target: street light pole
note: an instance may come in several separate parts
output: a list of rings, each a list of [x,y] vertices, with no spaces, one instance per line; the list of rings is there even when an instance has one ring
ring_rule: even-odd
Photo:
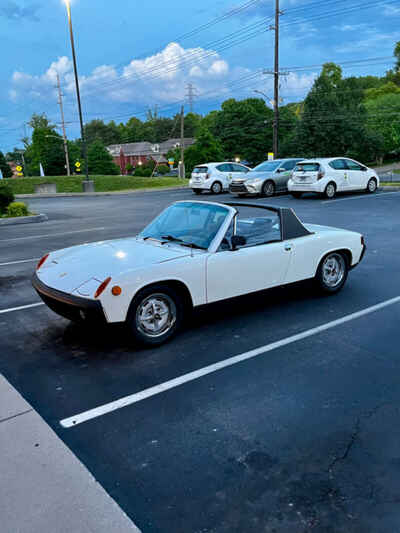
[[[87,151],[83,122],[81,102],[80,94],[79,81],[77,69],[76,57],[74,39],[72,24],[70,0],[65,0],[65,2],[67,9],[69,28],[71,44],[73,60],[74,72],[78,106],[79,116],[80,121],[81,135],[83,154],[85,162],[85,168],[86,182],[89,182]],[[84,185],[84,191],[85,189],[85,183]]]

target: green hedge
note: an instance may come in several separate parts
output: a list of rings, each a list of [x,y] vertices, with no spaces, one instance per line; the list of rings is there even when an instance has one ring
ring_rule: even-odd
[[[95,188],[96,192],[118,191],[158,187],[169,187],[186,185],[186,182],[173,177],[144,178],[135,176],[90,176],[95,182]],[[30,178],[16,178],[4,180],[13,192],[15,194],[33,194],[35,185],[46,183],[57,183],[57,192],[62,193],[67,193],[82,192],[82,176],[60,177]]]
[[[8,206],[7,211],[7,216],[10,217],[17,217],[28,216],[29,214],[28,209],[25,203],[21,202],[13,202]]]

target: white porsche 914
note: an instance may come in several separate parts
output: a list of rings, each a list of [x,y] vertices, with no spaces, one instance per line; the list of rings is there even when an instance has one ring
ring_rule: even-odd
[[[159,345],[174,335],[180,327],[186,314],[194,307],[270,288],[313,278],[318,286],[326,293],[335,293],[343,287],[349,271],[362,260],[366,249],[363,236],[355,232],[323,226],[301,223],[292,209],[241,203],[222,203],[195,201],[179,201],[168,207],[136,237],[79,245],[46,254],[38,263],[33,279],[33,286],[50,309],[72,321],[100,317],[110,323],[126,322],[136,340],[148,345]]]

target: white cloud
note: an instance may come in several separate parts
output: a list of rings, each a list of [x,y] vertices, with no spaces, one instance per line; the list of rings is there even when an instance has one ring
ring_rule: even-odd
[[[186,49],[176,43],[171,43],[158,53],[142,59],[135,59],[120,69],[110,65],[99,65],[90,74],[81,76],[80,81],[82,95],[90,112],[99,110],[99,116],[104,115],[111,116],[121,104],[131,104],[144,107],[158,103],[162,105],[173,103],[185,99],[187,83],[194,82],[199,99],[206,98],[243,96],[247,89],[242,86],[251,81],[229,86],[234,81],[252,74],[251,70],[238,66],[232,66],[215,51],[198,48]],[[66,57],[59,57],[42,75],[34,75],[21,71],[15,71],[12,77],[9,98],[15,102],[25,99],[38,100],[44,102],[56,102],[57,92],[55,85],[58,72],[66,96],[74,97],[75,85],[72,61]],[[304,91],[310,84],[310,77],[291,74],[288,78],[287,87],[291,90]],[[254,82],[254,88],[261,84],[269,83],[269,79],[260,75]],[[249,86],[247,96],[251,96],[253,87]]]
[[[400,7],[398,7],[391,5],[385,5],[383,9],[383,14],[386,16],[395,16],[400,14]]]

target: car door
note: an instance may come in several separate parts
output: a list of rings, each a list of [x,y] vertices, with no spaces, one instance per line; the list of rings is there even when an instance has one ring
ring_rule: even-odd
[[[364,167],[355,161],[349,159],[345,159],[348,170],[349,182],[349,188],[354,189],[352,190],[362,189],[366,188],[367,184],[366,182],[367,180],[366,172],[361,170]]]
[[[207,290],[207,302],[212,302],[245,294],[281,285],[285,281],[291,258],[291,243],[273,241],[265,243],[264,235],[250,237],[247,235],[248,240],[247,244],[235,250],[227,249],[229,238],[228,234],[233,232],[232,227],[227,233],[226,246],[207,258],[206,282]],[[242,222],[250,226],[253,222],[249,219]],[[280,233],[279,217],[276,215],[279,228],[275,230]],[[239,235],[244,230],[237,230]]]
[[[278,190],[287,190],[287,183],[296,164],[300,160],[291,160],[285,162],[279,167],[275,173],[274,177]]]
[[[347,166],[345,159],[335,159],[328,164],[331,168],[330,174],[334,179],[337,187],[337,191],[343,191],[348,190],[351,188],[349,172]]]
[[[232,177],[233,171],[230,164],[228,163],[223,163],[221,164],[216,166],[216,169],[218,173],[220,181],[222,182],[224,191],[229,189],[229,185],[232,180]]]

